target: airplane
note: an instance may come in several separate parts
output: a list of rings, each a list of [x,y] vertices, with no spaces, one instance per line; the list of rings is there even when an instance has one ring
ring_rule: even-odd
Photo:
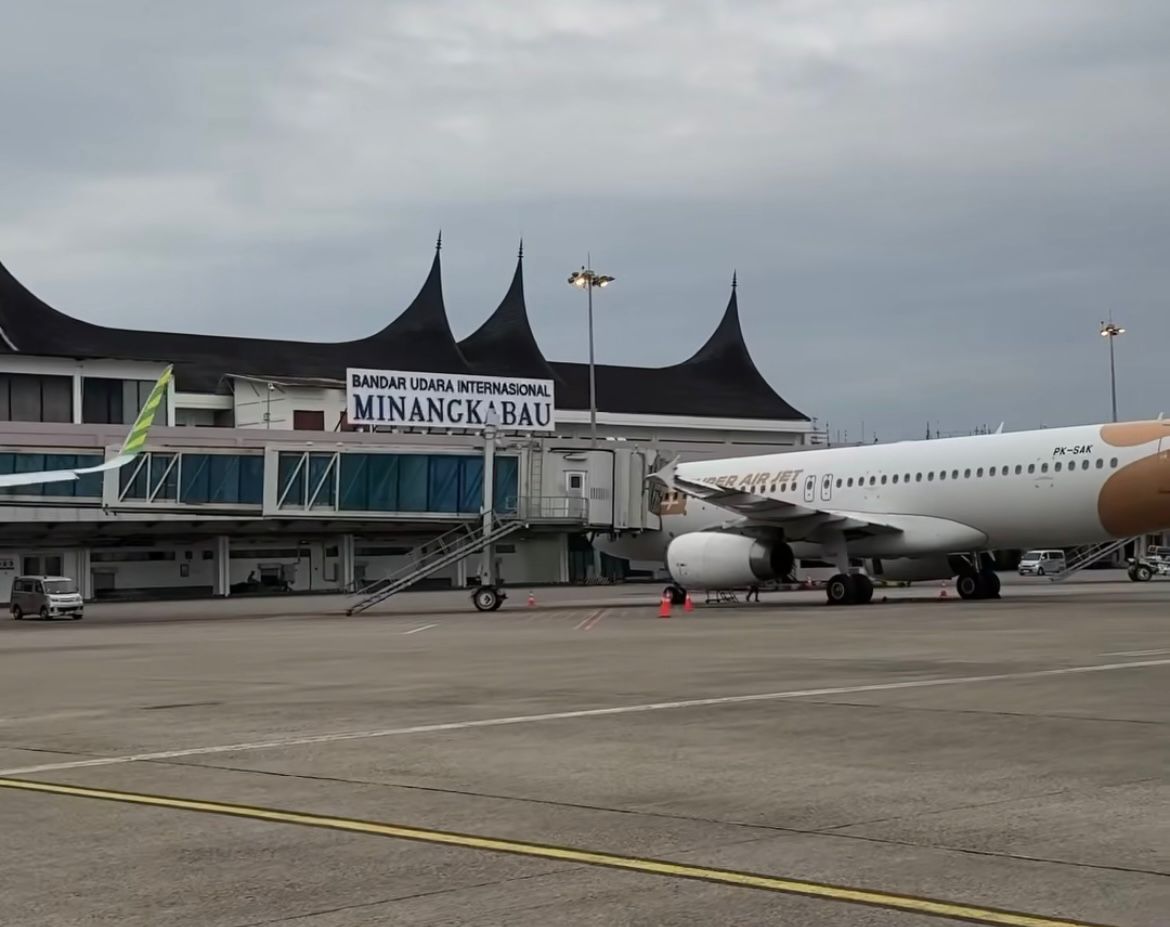
[[[592,544],[596,549],[613,557],[630,561],[666,564],[668,547],[675,537],[694,532],[734,529],[736,516],[726,510],[675,491],[668,491],[657,503],[652,503],[651,512],[659,517],[660,529],[595,537]],[[960,556],[929,558],[852,558],[855,566],[860,563],[869,575],[893,582],[918,582],[936,580],[949,580],[961,571]],[[818,544],[791,542],[795,560],[790,575],[772,577],[776,582],[797,581],[797,564],[818,563],[822,553]],[[684,604],[687,590],[672,579],[662,592],[676,605]]]
[[[132,461],[142,450],[159,406],[165,398],[169,384],[173,376],[173,366],[168,366],[153,387],[122,445],[118,454],[111,459],[95,466],[73,469],[17,473],[0,475],[0,488],[14,487],[76,480],[85,475],[119,469]]]
[[[825,586],[830,605],[863,604],[873,599],[873,581],[850,562],[858,558],[908,559],[946,579],[957,575],[956,590],[962,599],[998,599],[1000,584],[985,555],[996,549],[1075,546],[1117,541],[1170,528],[1170,422],[1161,419],[841,448],[833,448],[681,463],[676,459],[649,476],[666,489],[717,507],[728,514],[722,527],[675,535],[666,549],[667,570],[679,588],[726,589],[783,578],[791,573],[797,557],[812,556],[831,562],[838,571]]]

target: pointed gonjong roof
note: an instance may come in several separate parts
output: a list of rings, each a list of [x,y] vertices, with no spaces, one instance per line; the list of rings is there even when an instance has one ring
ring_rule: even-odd
[[[47,356],[92,357],[174,362],[178,388],[206,392],[214,391],[225,374],[280,377],[287,376],[343,379],[346,366],[456,373],[471,373],[454,339],[443,302],[440,251],[437,245],[430,271],[414,300],[398,317],[372,336],[351,341],[318,343],[269,339],[129,330],[104,327],[68,316],[48,306],[26,288],[0,263],[0,350]]]
[[[0,352],[47,356],[147,360],[173,363],[179,390],[215,393],[226,375],[341,381],[347,366],[554,379],[558,408],[578,410],[589,409],[588,365],[546,361],[532,332],[524,299],[522,253],[518,259],[511,285],[497,309],[475,332],[457,344],[451,332],[442,294],[440,240],[428,276],[413,301],[399,316],[375,334],[351,341],[322,343],[131,330],[99,326],[58,312],[31,293],[0,263]],[[603,412],[804,421],[809,418],[784,401],[758,372],[745,343],[739,317],[736,282],[733,277],[731,296],[721,321],[706,343],[690,359],[661,369],[598,364],[596,370],[598,408]]]
[[[523,259],[523,243],[521,242],[515,270],[511,284],[498,307],[478,329],[459,343],[458,347],[471,368],[479,374],[558,380],[557,375],[541,352],[531,328],[524,296]]]
[[[756,367],[745,342],[739,316],[736,275],[733,275],[731,295],[720,323],[705,343],[688,359],[678,364],[660,368],[637,368],[602,365],[596,366],[597,404],[600,411],[708,417],[808,421],[808,417],[794,408],[775,392]],[[567,388],[557,393],[558,404],[568,408],[588,408],[588,364],[553,363],[552,367],[562,376]]]

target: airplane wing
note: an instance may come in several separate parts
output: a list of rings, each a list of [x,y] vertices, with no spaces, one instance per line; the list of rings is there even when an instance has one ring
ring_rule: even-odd
[[[669,488],[725,509],[741,516],[747,524],[782,526],[789,537],[805,538],[821,529],[828,529],[863,535],[902,533],[904,529],[898,525],[874,519],[872,515],[784,501],[735,488],[691,480],[677,475],[677,458],[648,477],[663,483]]]
[[[0,475],[0,488],[76,480],[84,475],[118,469],[124,466],[136,457],[145,445],[148,434],[159,406],[165,398],[168,386],[173,376],[173,368],[169,365],[153,387],[121,447],[119,453],[112,459],[95,466],[70,470],[63,470],[17,473]]]

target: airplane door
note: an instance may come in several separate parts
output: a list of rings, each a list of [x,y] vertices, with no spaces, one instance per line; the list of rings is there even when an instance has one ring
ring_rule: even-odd
[[[831,500],[831,496],[833,479],[831,474],[827,474],[822,478],[821,485],[821,499],[826,502]]]
[[[817,477],[814,475],[809,475],[805,477],[804,490],[804,500],[807,502],[815,502],[816,498],[816,491]]]

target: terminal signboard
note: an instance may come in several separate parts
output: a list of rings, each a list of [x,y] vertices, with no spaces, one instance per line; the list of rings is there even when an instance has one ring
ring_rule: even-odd
[[[545,432],[553,430],[555,419],[554,384],[553,380],[350,368],[346,374],[347,422],[352,425],[429,429],[482,431],[490,422],[504,432]]]

